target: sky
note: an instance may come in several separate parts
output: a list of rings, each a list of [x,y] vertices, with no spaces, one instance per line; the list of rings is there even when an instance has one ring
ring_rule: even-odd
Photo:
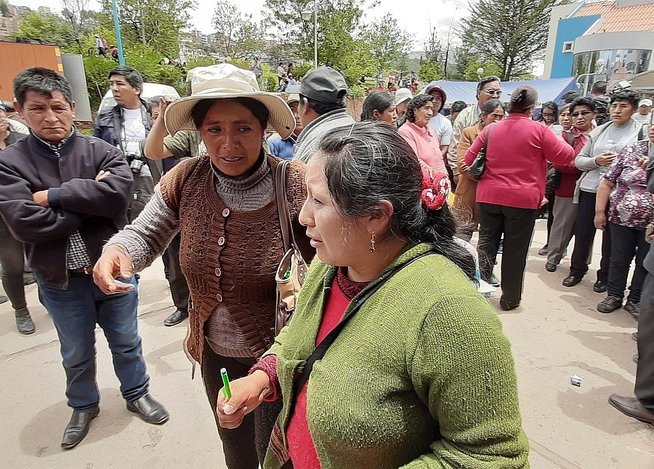
[[[394,0],[378,0],[378,6],[367,10],[365,20],[370,21],[380,18],[386,13],[391,13],[398,21],[400,27],[408,31],[414,35],[413,50],[422,50],[431,27],[436,27],[441,34],[441,39],[445,41],[452,19],[455,29],[459,21],[466,14],[465,3],[457,0],[412,0],[409,8],[403,7],[402,1]],[[213,32],[211,25],[212,14],[206,12],[214,10],[215,0],[195,0],[197,7],[192,13],[190,23],[191,29],[197,29],[205,33]],[[255,20],[261,20],[264,0],[241,0],[235,2],[242,12],[252,14]],[[9,0],[10,4],[27,6],[35,10],[42,5],[48,5],[55,11],[61,10],[61,0]],[[98,8],[96,0],[91,0],[91,8]]]

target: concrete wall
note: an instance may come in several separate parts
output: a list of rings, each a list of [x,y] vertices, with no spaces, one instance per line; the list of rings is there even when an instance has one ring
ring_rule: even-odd
[[[549,78],[558,78],[569,77],[573,75],[573,66],[575,49],[569,52],[563,52],[563,46],[565,42],[573,42],[591,28],[601,17],[598,14],[593,16],[589,16],[560,19],[556,37],[554,44],[554,53],[552,61],[551,73]]]
[[[572,3],[552,8],[551,17],[549,27],[549,36],[544,62],[544,68],[543,79],[550,79],[555,49],[555,39],[557,36],[558,27],[560,19],[567,18],[584,4],[579,3]]]

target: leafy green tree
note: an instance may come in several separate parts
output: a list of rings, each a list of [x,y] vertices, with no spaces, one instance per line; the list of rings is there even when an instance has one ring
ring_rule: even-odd
[[[461,37],[464,43],[470,44],[473,51],[478,53],[483,61],[493,61],[501,66],[499,77],[506,81],[518,75],[529,73],[535,60],[542,57],[547,43],[551,8],[569,2],[565,0],[478,0],[470,5],[470,13],[462,22]]]
[[[388,70],[402,59],[406,57],[411,50],[413,39],[412,35],[400,28],[396,18],[388,13],[377,21],[364,26],[361,38],[366,45],[376,65],[376,72],[382,72]]]
[[[225,57],[244,59],[252,59],[258,55],[265,46],[265,31],[263,25],[255,22],[250,14],[245,14],[241,12],[236,4],[228,0],[217,0],[212,23],[216,31],[218,48],[218,52]]]
[[[420,66],[418,73],[418,77],[421,81],[428,82],[441,79],[442,77],[442,72],[440,66],[437,62],[430,60],[423,60]]]
[[[363,12],[377,5],[377,0],[265,0],[266,13],[266,23],[274,33],[276,41],[286,47],[289,53],[308,61],[313,61],[314,39],[314,22],[313,18],[314,4],[317,10],[318,30],[318,49],[319,63],[342,69],[344,63],[350,63],[353,53],[360,53],[362,49],[355,46],[362,32]],[[362,57],[368,68],[370,52],[366,51],[366,57]],[[305,21],[302,17],[302,12],[310,12],[310,18]]]
[[[45,14],[34,11],[30,11],[20,21],[19,31],[12,36],[17,37],[38,39],[58,44],[65,52],[77,52],[76,47],[76,40],[77,36],[71,25],[61,17],[53,14]]]
[[[156,51],[169,58],[176,58],[179,54],[179,46],[180,30],[187,26],[191,11],[194,7],[193,0],[118,0],[119,17],[121,24],[121,32],[126,49],[131,44],[139,42],[152,48]],[[105,26],[113,29],[111,25],[112,19],[112,9],[111,0],[101,0],[103,14],[102,21]]]
[[[470,61],[467,66],[464,74],[463,79],[467,81],[478,81],[481,77],[494,75],[495,76],[500,76],[502,71],[502,67],[495,62],[491,61]],[[480,74],[479,70],[482,70]]]

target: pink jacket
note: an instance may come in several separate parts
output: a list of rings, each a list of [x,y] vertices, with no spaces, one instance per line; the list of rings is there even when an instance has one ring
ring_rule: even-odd
[[[404,138],[414,151],[424,167],[425,165],[438,172],[447,174],[445,163],[440,148],[440,144],[438,138],[429,126],[422,128],[407,120],[398,130],[399,134]]]
[[[546,179],[547,161],[560,165],[568,165],[574,158],[574,150],[547,127],[530,119],[526,114],[513,114],[503,121],[485,128],[465,154],[465,161],[468,166],[472,163],[485,142],[489,129],[492,129],[486,154],[487,158],[484,172],[477,185],[476,199],[477,203],[486,203],[518,208],[535,209],[539,207],[544,196]]]

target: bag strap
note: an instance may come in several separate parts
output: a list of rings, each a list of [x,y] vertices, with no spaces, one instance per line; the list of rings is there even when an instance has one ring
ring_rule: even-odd
[[[391,278],[398,272],[412,263],[428,255],[436,253],[430,250],[397,266],[375,285],[364,292],[362,296],[353,300],[354,305],[351,310],[347,313],[328,335],[324,338],[307,359],[303,370],[294,383],[293,390],[293,399],[295,400],[304,385],[308,380],[316,361],[321,360],[324,356],[327,350],[334,342],[347,323],[360,309],[367,300],[375,293]]]
[[[278,162],[273,175],[274,179],[275,193],[279,219],[284,247],[284,252],[288,251],[295,242],[287,201],[286,192],[286,175],[288,163],[288,160],[283,160]]]

